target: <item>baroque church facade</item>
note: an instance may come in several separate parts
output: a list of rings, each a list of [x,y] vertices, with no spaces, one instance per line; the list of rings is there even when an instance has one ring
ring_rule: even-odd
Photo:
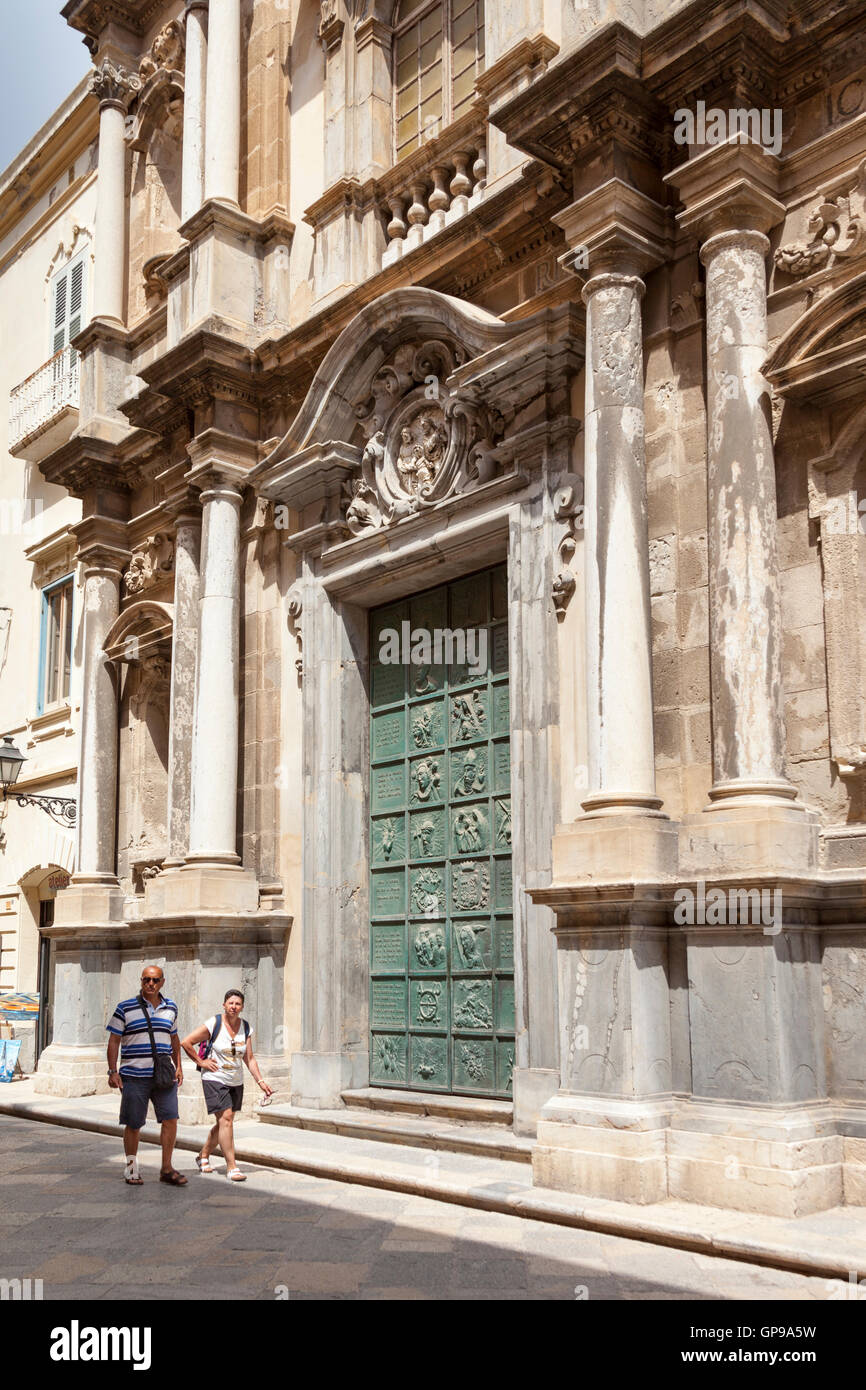
[[[481,1124],[494,1112],[530,1141],[537,1184],[644,1204],[670,1197],[790,1215],[866,1200],[863,989],[866,982],[866,577],[863,336],[866,319],[866,7],[857,0],[673,0],[69,0],[62,12],[91,50],[99,132],[91,322],[74,340],[82,383],[76,425],[39,460],[42,478],[82,504],[72,531],[81,583],[82,720],[75,871],[55,902],[54,1036],[39,1058],[37,1089],[73,1096],[105,1089],[104,1024],[116,999],[134,993],[142,961],[158,960],[190,1029],[236,984],[245,989],[263,1072],[295,1111],[322,1112],[402,1091]],[[385,659],[391,634],[447,636],[406,662]],[[182,1117],[197,1118],[196,1078],[187,1079]],[[471,633],[479,661],[454,643]]]

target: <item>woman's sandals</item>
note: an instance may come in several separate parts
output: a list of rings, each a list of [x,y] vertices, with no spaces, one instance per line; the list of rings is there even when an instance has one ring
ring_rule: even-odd
[[[195,1158],[196,1164],[200,1173],[212,1173],[215,1171],[209,1162],[209,1158],[200,1153]]]
[[[241,1172],[239,1168],[236,1167],[231,1169],[227,1170],[226,1175],[227,1179],[236,1182],[246,1181],[246,1176]]]
[[[125,1182],[130,1185],[141,1185],[143,1180],[140,1175],[136,1157],[127,1157],[125,1165]]]

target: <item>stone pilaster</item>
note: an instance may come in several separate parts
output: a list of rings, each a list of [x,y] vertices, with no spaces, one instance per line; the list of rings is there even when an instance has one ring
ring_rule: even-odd
[[[241,41],[240,0],[210,0],[208,21],[204,200],[215,199],[238,205],[239,191],[241,112]]]
[[[94,271],[93,308],[95,317],[123,324],[126,317],[125,301],[127,260],[126,161],[125,122],[130,99],[141,86],[140,79],[106,56],[93,75],[91,90],[100,102],[100,117]]]
[[[183,134],[182,206],[181,222],[186,222],[201,206],[204,194],[205,129],[206,123],[206,84],[208,53],[208,0],[186,0],[186,49]]]

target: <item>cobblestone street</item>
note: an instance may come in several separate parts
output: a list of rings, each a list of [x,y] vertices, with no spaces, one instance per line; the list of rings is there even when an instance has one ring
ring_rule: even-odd
[[[3,1197],[3,1255],[0,1278],[43,1279],[45,1300],[225,1298],[226,1270],[231,1267],[233,1296],[257,1300],[296,1299],[729,1300],[825,1300],[847,1294],[836,1282],[374,1189],[246,1165],[247,1183],[229,1187],[221,1158],[213,1176],[199,1176],[189,1153],[177,1152],[175,1163],[190,1181],[182,1191],[158,1184],[159,1150],[141,1145],[142,1188],[124,1186],[120,1139],[4,1116],[0,1118],[0,1180]]]

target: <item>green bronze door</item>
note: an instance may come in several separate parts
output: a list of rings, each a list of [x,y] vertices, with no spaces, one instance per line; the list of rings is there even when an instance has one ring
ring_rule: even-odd
[[[502,1097],[511,1096],[514,1055],[514,1006],[507,597],[505,565],[426,592],[371,614],[371,1023],[370,1072],[372,1085]]]

